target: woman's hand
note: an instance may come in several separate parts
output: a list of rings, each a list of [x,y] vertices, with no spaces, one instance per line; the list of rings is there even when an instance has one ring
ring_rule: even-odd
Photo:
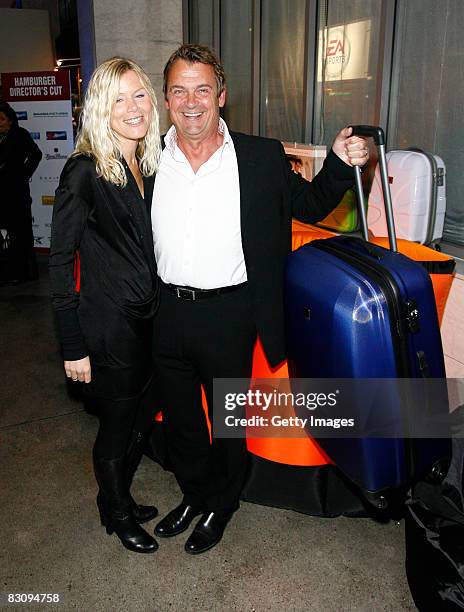
[[[78,381],[87,383],[91,383],[91,371],[90,360],[88,356],[87,356],[79,360],[68,361],[64,360],[64,366],[65,372],[67,377],[72,379],[72,381]]]

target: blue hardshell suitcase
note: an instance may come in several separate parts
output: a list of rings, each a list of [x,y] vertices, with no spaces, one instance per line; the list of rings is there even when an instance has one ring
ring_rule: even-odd
[[[363,238],[340,236],[307,244],[288,255],[285,284],[285,298],[288,364],[290,377],[294,379],[359,379],[362,385],[362,379],[413,379],[418,378],[445,379],[444,359],[433,291],[429,275],[421,265],[396,251],[396,242],[386,168],[383,130],[369,126],[354,126],[354,134],[373,137],[378,147],[390,241],[390,250],[369,243],[364,207],[359,205]],[[388,491],[407,485],[417,476],[421,476],[440,465],[440,461],[449,454],[450,444],[447,438],[410,438],[399,435],[388,437],[357,437],[317,438],[317,433],[310,432],[342,472],[361,489],[367,499],[379,508],[388,505]],[[379,410],[391,412],[391,417],[396,419],[395,411],[405,410],[399,402],[385,400]],[[356,187],[359,204],[362,190],[359,168],[355,168]]]

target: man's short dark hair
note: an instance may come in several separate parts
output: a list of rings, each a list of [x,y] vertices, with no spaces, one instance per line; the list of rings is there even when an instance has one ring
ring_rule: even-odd
[[[196,63],[200,63],[212,66],[215,75],[217,87],[217,95],[219,96],[225,88],[225,73],[221,61],[211,49],[205,46],[193,44],[182,44],[177,50],[172,53],[165,66],[163,74],[164,77],[163,90],[165,98],[167,98],[167,85],[169,72],[172,65],[178,60],[183,60],[191,64]]]

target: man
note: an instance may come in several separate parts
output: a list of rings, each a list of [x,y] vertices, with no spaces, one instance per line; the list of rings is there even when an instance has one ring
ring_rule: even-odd
[[[185,531],[195,517],[202,515],[185,545],[186,553],[195,554],[204,552],[218,543],[230,518],[239,505],[239,498],[246,473],[247,456],[245,440],[210,438],[201,402],[201,384],[204,389],[212,422],[213,378],[247,378],[251,376],[253,347],[258,333],[270,364],[275,365],[285,358],[282,284],[285,258],[290,249],[292,216],[309,223],[322,219],[336,206],[353,180],[351,164],[364,165],[369,157],[364,139],[350,136],[350,128],[339,132],[320,174],[310,184],[292,171],[280,143],[273,140],[229,132],[219,113],[226,100],[224,69],[209,48],[183,44],[169,59],[164,71],[165,104],[173,124],[167,135],[153,195],[152,216],[155,254],[161,283],[161,304],[155,325],[155,354],[170,461],[183,494],[183,501],[156,526],[155,533],[161,537],[170,537]]]

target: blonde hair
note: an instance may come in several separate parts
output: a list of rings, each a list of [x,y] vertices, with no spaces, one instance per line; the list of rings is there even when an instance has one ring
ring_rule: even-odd
[[[137,144],[136,155],[142,175],[149,176],[156,172],[161,154],[161,147],[159,129],[159,120],[156,97],[152,86],[148,77],[141,67],[131,60],[118,57],[114,57],[104,62],[96,68],[89,82],[80,119],[80,124],[73,155],[82,154],[92,157],[96,164],[97,174],[115,185],[123,186],[127,185],[127,177],[121,160],[122,156],[116,135],[110,125],[111,113],[116,100],[119,94],[120,80],[124,73],[131,70],[137,74],[152,103],[152,114],[147,133]]]

